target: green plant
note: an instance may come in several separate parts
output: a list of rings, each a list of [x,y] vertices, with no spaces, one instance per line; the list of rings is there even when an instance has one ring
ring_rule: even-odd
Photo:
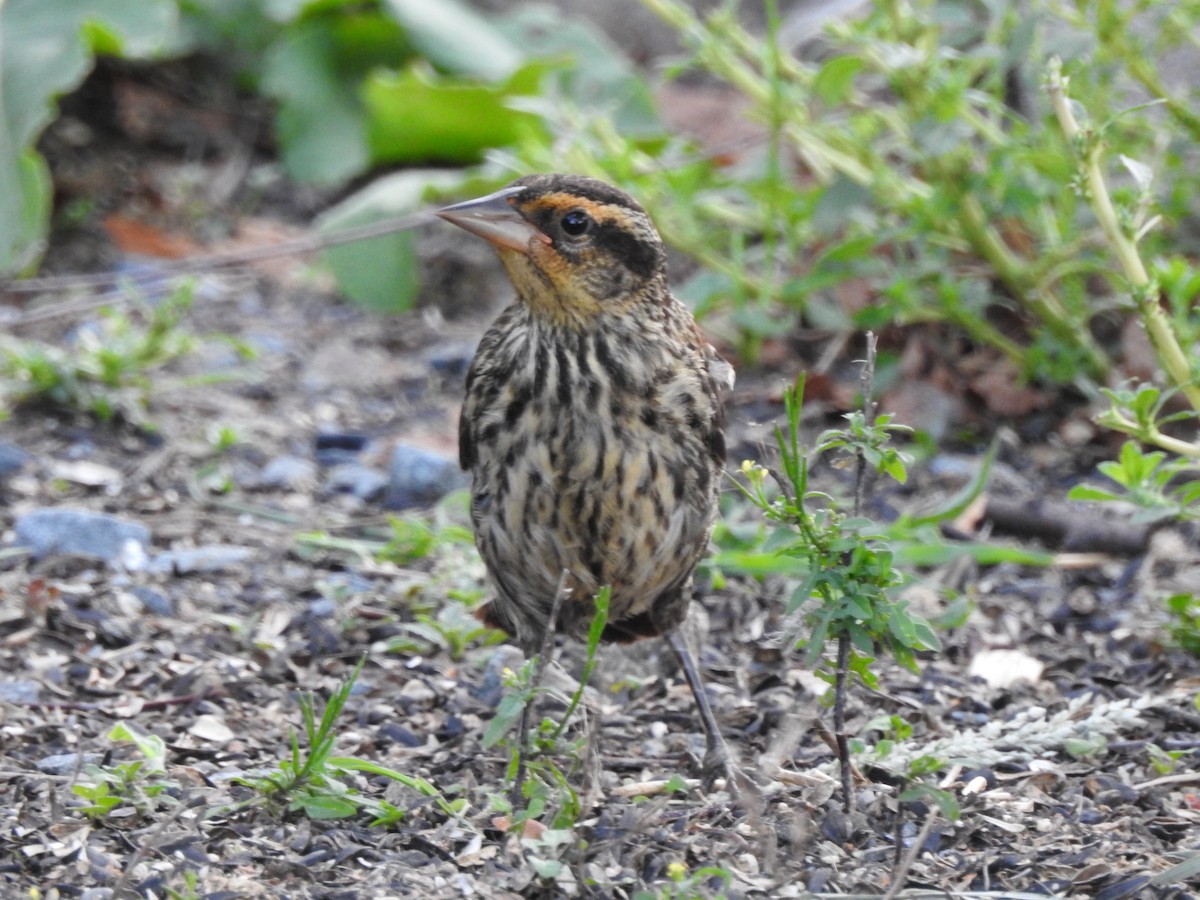
[[[1168,629],[1173,640],[1186,651],[1196,656],[1200,656],[1200,599],[1194,593],[1181,593],[1170,596],[1165,602],[1170,621]]]
[[[861,513],[867,469],[903,481],[906,477],[906,457],[889,444],[892,432],[903,429],[885,415],[875,416],[869,397],[874,360],[874,339],[869,337],[864,383],[864,410],[847,415],[848,428],[822,433],[811,450],[800,446],[800,423],[804,382],[803,376],[784,395],[787,424],[776,431],[781,471],[772,471],[748,461],[742,465],[741,491],[768,520],[778,526],[773,544],[776,554],[796,562],[799,582],[791,594],[786,612],[802,625],[807,636],[791,638],[804,650],[803,662],[834,685],[834,730],[842,766],[844,803],[851,803],[849,745],[843,721],[846,684],[852,677],[873,688],[878,679],[871,666],[879,649],[884,648],[903,666],[916,670],[916,652],[936,649],[941,645],[927,621],[912,612],[896,592],[908,579],[897,567],[888,536]],[[856,468],[853,507],[848,513],[843,501],[810,486],[810,467],[816,458],[848,450]],[[826,646],[831,640],[837,644],[836,662],[826,658]],[[768,476],[772,477],[778,491],[768,490]]]
[[[1106,502],[1121,501],[1130,503],[1139,508],[1133,515],[1134,522],[1151,522],[1167,519],[1200,519],[1200,479],[1196,478],[1197,462],[1189,459],[1170,459],[1161,451],[1143,451],[1134,441],[1127,441],[1122,446],[1117,459],[1100,463],[1097,469],[1121,488],[1121,492],[1085,484],[1074,485],[1068,495],[1069,499]],[[1137,392],[1138,400],[1157,395],[1157,390],[1144,388]]]
[[[655,890],[642,890],[633,894],[634,900],[708,900],[708,898],[723,898],[731,880],[731,874],[723,868],[708,865],[691,872],[683,862],[675,861],[667,865],[667,872],[670,882],[659,887]]]
[[[0,398],[17,406],[44,403],[87,412],[105,422],[118,417],[133,424],[146,425],[144,412],[155,384],[150,376],[170,362],[190,352],[195,339],[181,327],[193,301],[190,286],[184,285],[164,301],[129,312],[115,309],[103,310],[97,320],[79,329],[69,350],[36,341],[0,335]]]
[[[391,538],[373,554],[380,561],[387,561],[402,565],[408,565],[418,560],[430,557],[443,544],[473,545],[472,531],[464,525],[442,519],[434,523],[423,517],[409,516],[391,516],[388,523],[391,530]]]
[[[306,749],[302,750],[298,734],[292,731],[290,756],[280,761],[273,770],[235,781],[255,790],[264,802],[317,819],[345,818],[363,812],[371,814],[375,825],[391,825],[403,820],[404,810],[385,800],[365,795],[346,782],[350,775],[358,773],[390,779],[432,799],[446,815],[457,815],[463,807],[464,801],[449,802],[427,779],[405,774],[358,757],[335,755],[336,738],[335,725],[351,695],[355,683],[365,663],[365,656],[332,693],[318,721],[315,701],[311,694],[301,695],[298,701],[302,715]]]
[[[588,632],[584,667],[577,688],[569,698],[542,685],[542,675],[547,660],[540,655],[526,661],[519,672],[506,672],[506,692],[480,740],[484,748],[506,745],[510,756],[505,779],[513,786],[507,797],[494,796],[492,805],[511,817],[514,824],[549,816],[550,829],[572,828],[580,812],[579,799],[569,777],[580,769],[585,738],[565,742],[564,734],[581,702],[584,691],[597,663],[596,655],[607,619],[610,592],[606,586],[594,598],[596,610]],[[565,705],[565,710],[557,722],[547,717],[538,722],[530,736],[528,724],[537,699],[542,693]],[[565,773],[558,763],[564,757],[570,762]],[[516,727],[516,741],[508,737]]]
[[[1081,126],[1067,92],[1069,83],[1062,70],[1062,63],[1055,57],[1048,66],[1048,87],[1057,119],[1077,155],[1079,169],[1076,174],[1078,190],[1088,199],[1107,243],[1120,264],[1123,280],[1118,286],[1130,298],[1171,387],[1186,397],[1192,417],[1200,413],[1200,381],[1195,363],[1188,355],[1180,338],[1193,338],[1197,325],[1190,309],[1179,310],[1178,295],[1184,292],[1187,304],[1196,295],[1198,278],[1189,264],[1177,259],[1169,266],[1172,304],[1165,309],[1161,301],[1164,289],[1144,263],[1138,245],[1161,220],[1149,215],[1149,192],[1154,170],[1134,159],[1122,156],[1122,161],[1138,183],[1139,191],[1124,203],[1114,202],[1102,165],[1102,155],[1112,130],[1112,120],[1098,127]],[[1130,433],[1149,443],[1161,443],[1153,422],[1123,420],[1115,405],[1104,421],[1110,427]],[[1200,447],[1193,445],[1191,455],[1200,457]],[[1171,316],[1168,311],[1173,307],[1184,315]]]
[[[451,597],[451,602],[444,604],[432,614],[419,611],[415,613],[416,622],[401,623],[401,627],[406,634],[388,640],[387,649],[390,653],[409,652],[418,648],[421,643],[443,650],[454,660],[461,660],[470,646],[488,646],[501,643],[506,639],[504,634],[481,623],[468,611],[468,603],[473,604],[478,598],[473,596],[465,602],[455,602],[458,598]]]
[[[1122,286],[1105,251],[1112,218],[1088,219],[1094,181],[1080,177],[1076,144],[1055,123],[1054,104],[1034,89],[1042,45],[1078,46],[1069,64],[1102,128],[1093,134],[1123,159],[1131,182],[1112,193],[1117,220],[1132,238],[1179,267],[1185,256],[1169,252],[1170,236],[1154,232],[1150,202],[1166,198],[1174,215],[1185,215],[1196,192],[1197,168],[1188,162],[1197,119],[1153,72],[1156,53],[1138,54],[1128,34],[1158,34],[1159,44],[1195,30],[1197,11],[1189,5],[1157,18],[1146,3],[1117,14],[1112,3],[1038,4],[1031,16],[994,4],[965,16],[955,3],[879,1],[860,17],[834,22],[825,35],[826,52],[814,63],[787,52],[775,4],[767,2],[765,35],[749,33],[730,4],[703,18],[681,0],[643,0],[676,30],[691,57],[671,71],[699,68],[741,92],[766,133],[759,147],[735,147],[736,166],[724,169],[683,141],[652,131],[629,134],[577,97],[554,95],[540,107],[556,141],[524,141],[513,156],[498,157],[508,170],[568,169],[616,180],[648,206],[663,236],[702,264],[699,273],[679,290],[701,313],[728,308],[742,359],[751,358],[761,340],[801,314],[825,328],[864,329],[895,323],[945,321],[1010,358],[1017,376],[1092,386],[1110,372],[1121,348],[1097,339],[1095,326],[1123,313]],[[1129,81],[1138,81],[1166,104],[1172,117],[1165,125],[1138,109],[1115,113]],[[872,303],[848,311],[835,290],[851,280],[869,288]],[[1151,194],[1145,158],[1171,168],[1170,191]],[[1155,344],[1177,384],[1185,369],[1154,328]],[[1194,333],[1198,319],[1176,300],[1172,326]],[[1070,41],[1045,37],[1055,16],[1065,20]],[[800,161],[798,176],[779,162],[790,153]],[[1096,291],[1097,279],[1109,279],[1115,292]],[[1167,143],[1174,127],[1186,141]]]
[[[179,888],[166,887],[166,894],[169,900],[201,900],[200,881],[198,874],[193,870],[189,869],[184,871],[182,875],[183,886]]]
[[[824,656],[826,641],[846,635],[852,643],[851,667],[868,687],[877,684],[869,666],[878,645],[886,649],[904,666],[916,670],[915,651],[938,648],[939,643],[928,623],[908,610],[905,602],[892,600],[893,593],[908,580],[896,567],[887,536],[872,520],[849,514],[841,501],[830,494],[810,488],[809,471],[815,458],[841,449],[862,454],[874,470],[902,481],[907,477],[905,456],[888,445],[891,433],[902,429],[885,414],[869,423],[860,411],[848,415],[849,428],[824,432],[811,450],[801,447],[799,435],[804,376],[784,394],[787,426],[776,431],[782,470],[777,473],[749,461],[741,466],[745,482],[738,482],[748,500],[781,528],[770,543],[777,555],[792,559],[803,577],[790,596],[789,615],[819,602],[804,618],[808,637],[802,640],[804,664],[822,668],[828,663]],[[781,492],[768,491],[767,477],[772,475]]]
[[[86,802],[79,809],[91,818],[101,819],[119,808],[131,807],[142,813],[153,810],[170,798],[164,792],[175,785],[166,776],[165,760],[166,748],[164,741],[156,735],[144,735],[123,724],[118,724],[107,734],[111,741],[132,742],[141,758],[126,762],[102,766],[90,763],[84,766],[79,780],[72,787],[72,792]]]
[[[1146,748],[1150,766],[1159,776],[1171,775],[1178,767],[1179,760],[1189,755],[1189,751],[1185,750],[1168,751],[1152,743],[1147,743]]]

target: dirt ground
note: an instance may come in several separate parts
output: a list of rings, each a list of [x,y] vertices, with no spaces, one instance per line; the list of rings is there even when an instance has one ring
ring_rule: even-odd
[[[782,643],[787,583],[730,575],[718,590],[705,578],[690,625],[718,716],[756,790],[739,798],[698,778],[703,739],[686,686],[660,642],[603,650],[588,709],[570,733],[583,749],[555,760],[583,805],[573,833],[512,832],[491,804],[507,792],[507,752],[480,742],[519,655],[468,631],[467,607],[483,596],[483,567],[468,544],[449,539],[402,562],[379,562],[355,543],[391,534],[382,504],[353,494],[369,471],[386,473],[397,442],[453,459],[464,364],[484,327],[507,289],[488,254],[431,226],[422,245],[430,294],[416,312],[385,318],[348,305],[312,261],[287,258],[232,273],[201,273],[185,329],[198,337],[196,350],[155,375],[144,428],[100,423],[79,413],[32,405],[0,424],[0,441],[29,455],[0,485],[0,894],[16,897],[303,897],[727,896],[731,897],[882,896],[903,867],[903,897],[1187,898],[1200,894],[1200,866],[1173,869],[1200,851],[1200,663],[1166,643],[1161,598],[1195,588],[1200,562],[1195,536],[1166,526],[1150,535],[1118,518],[1107,523],[1120,540],[1094,539],[1095,510],[1053,504],[1114,447],[1080,408],[1057,396],[1024,396],[931,329],[883,335],[908,368],[882,398],[907,423],[947,436],[902,489],[877,489],[872,511],[884,518],[944,500],[969,478],[993,436],[1002,450],[972,536],[1054,555],[1050,566],[981,565],[967,558],[926,570],[912,601],[932,618],[951,593],[969,597],[973,611],[913,673],[880,661],[881,689],[852,691],[847,730],[870,745],[891,736],[887,716],[911,725],[887,758],[863,753],[850,815],[843,812],[819,682]],[[86,165],[116,172],[85,223],[57,230],[46,269],[62,273],[124,266],[118,223],[135,221],[176,257],[304,235],[307,218],[333,198],[303,192],[260,164],[261,203],[189,220],[172,199],[224,171],[221,155],[196,159],[119,131],[95,142]],[[323,820],[261,801],[236,779],[269,770],[290,755],[304,691],[323,702],[365,654],[365,667],[336,728],[336,751],[425,779],[461,807],[452,813],[419,792],[366,772],[346,778],[351,788],[404,810],[399,823],[372,827],[370,814]],[[825,358],[807,409],[813,429],[836,422],[856,386],[855,347],[837,336],[809,332],[770,343],[758,368],[743,367],[730,406],[732,461],[761,456],[788,379]],[[35,559],[18,547],[13,525],[33,510],[94,510],[150,529],[144,557],[109,564],[69,552]],[[89,815],[76,786],[143,756],[110,733],[119,724],[164,741],[165,771],[138,775],[107,815]],[[78,296],[0,294],[14,333],[66,345],[95,320],[94,309],[73,307],[36,322],[21,317]],[[897,771],[924,754],[949,761],[935,781],[958,799],[962,817],[950,822],[926,802],[897,804]],[[97,188],[77,157],[55,150],[53,131],[46,143],[65,194]],[[581,670],[583,648],[561,645],[559,684]],[[462,524],[461,496],[441,502],[431,521]],[[730,490],[728,521],[749,520]],[[252,359],[234,352],[229,337],[256,351]]]

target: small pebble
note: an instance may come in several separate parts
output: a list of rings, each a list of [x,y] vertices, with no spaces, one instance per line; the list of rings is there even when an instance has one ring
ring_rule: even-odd
[[[192,549],[166,552],[155,555],[149,568],[153,572],[161,574],[174,574],[179,575],[223,572],[235,567],[253,558],[256,552],[252,549],[238,546],[224,545],[213,545]]]

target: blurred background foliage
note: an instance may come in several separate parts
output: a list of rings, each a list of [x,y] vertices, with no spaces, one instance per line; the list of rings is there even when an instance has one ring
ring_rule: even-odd
[[[860,4],[850,16],[822,19],[755,3],[763,27],[748,31],[735,3],[701,14],[681,0],[643,0],[643,5],[671,27],[682,51],[664,71],[645,72],[596,26],[549,6],[525,3],[488,15],[458,0],[9,0],[0,9],[0,272],[29,272],[45,243],[53,189],[35,144],[62,95],[83,80],[98,54],[150,60],[203,52],[231,69],[242,87],[272,100],[279,157],[294,180],[324,186],[368,182],[319,220],[326,231],[412,211],[443,198],[494,188],[527,171],[576,171],[616,181],[643,200],[669,243],[698,263],[677,280],[678,291],[746,363],[755,360],[764,339],[801,324],[846,332],[919,322],[943,322],[972,344],[993,347],[1011,361],[1015,377],[1074,387],[1089,395],[1139,372],[1129,361],[1123,326],[1152,296],[1188,362],[1161,385],[1175,391],[1194,375],[1200,277],[1194,263],[1200,122],[1189,77],[1170,77],[1181,52],[1196,51],[1200,3],[1029,0],[1021,3],[955,0]],[[378,309],[412,306],[418,289],[413,235],[400,234],[331,250],[328,257],[347,294]],[[671,131],[656,107],[656,90],[671,80],[727,84],[749,135],[729,146],[707,146]],[[1137,285],[1093,209],[1089,162],[1106,182],[1119,227],[1146,268],[1147,282]],[[1080,134],[1067,137],[1044,87],[1050,55],[1060,56]]]

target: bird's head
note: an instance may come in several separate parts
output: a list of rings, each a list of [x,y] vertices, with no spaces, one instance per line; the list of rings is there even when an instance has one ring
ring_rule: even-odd
[[[666,295],[655,286],[665,286],[666,264],[662,242],[644,209],[623,191],[589,177],[565,175],[535,175],[522,178],[493,194],[439,210],[437,215],[495,244],[519,296],[533,314],[559,324],[580,328],[608,314],[624,314]]]

